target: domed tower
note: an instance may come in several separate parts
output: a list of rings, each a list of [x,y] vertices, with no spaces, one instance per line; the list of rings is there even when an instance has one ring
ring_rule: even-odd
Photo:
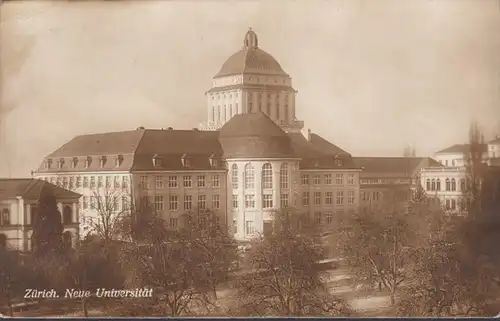
[[[229,172],[228,177],[228,189],[229,201],[228,216],[232,217],[236,240],[247,240],[263,232],[272,225],[272,214],[277,209],[295,205],[297,197],[294,192],[300,178],[299,167],[299,159],[295,157],[289,136],[266,115],[261,112],[256,113],[235,115],[220,130],[219,140],[221,144]]]
[[[207,101],[207,112],[208,120],[200,125],[200,130],[218,130],[235,115],[261,112],[265,114],[283,129],[288,132],[299,132],[303,127],[303,122],[296,119],[295,114],[295,96],[297,92],[292,86],[291,77],[285,73],[279,63],[270,54],[259,48],[258,36],[251,28],[245,35],[243,42],[243,48],[228,58],[214,78],[212,88],[206,93]]]

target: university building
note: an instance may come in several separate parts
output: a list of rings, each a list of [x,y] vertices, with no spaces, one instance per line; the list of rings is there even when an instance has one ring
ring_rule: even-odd
[[[443,205],[448,212],[454,214],[465,215],[469,200],[467,196],[467,178],[468,174],[467,169],[468,161],[470,153],[470,144],[456,144],[435,153],[435,159],[443,166],[424,168],[421,171],[421,184],[427,194],[436,197]],[[497,138],[487,143],[480,144],[479,147],[482,153],[482,162],[486,167],[495,168],[499,168],[500,164],[500,138]]]
[[[147,199],[173,228],[180,224],[179,216],[186,211],[207,208],[215,211],[222,222],[233,228],[236,239],[247,240],[264,231],[270,226],[272,215],[277,209],[290,206],[309,214],[319,226],[325,229],[333,228],[340,216],[358,211],[360,195],[360,169],[349,153],[309,130],[305,131],[303,122],[296,119],[295,90],[292,86],[291,78],[273,57],[260,48],[256,33],[250,29],[245,35],[242,48],[228,59],[214,78],[212,88],[206,92],[207,104],[207,120],[196,129],[189,130],[140,128],[128,131],[77,136],[46,157],[35,173],[36,177],[82,194],[80,205],[82,217],[94,217],[99,209],[99,199],[104,196],[106,204],[112,203],[114,211],[126,210],[130,205]],[[84,219],[81,228],[86,229]]]
[[[44,193],[49,193],[55,196],[58,208],[64,228],[63,235],[63,240],[66,246],[71,247],[75,247],[78,241],[79,235],[79,213],[78,204],[81,195],[41,180],[35,179],[0,179],[0,248],[6,248],[23,252],[30,251],[32,247],[31,237],[33,232],[33,225],[38,214],[39,204],[39,200]]]

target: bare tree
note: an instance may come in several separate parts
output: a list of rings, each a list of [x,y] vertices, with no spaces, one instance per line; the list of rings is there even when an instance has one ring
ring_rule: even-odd
[[[316,264],[322,257],[322,246],[313,236],[316,231],[313,224],[307,215],[298,213],[292,209],[282,209],[275,213],[273,231],[270,235],[260,236],[253,243],[247,258],[251,266],[256,273],[251,273],[237,281],[238,293],[235,304],[237,313],[244,315],[265,316],[273,315],[282,316],[302,316],[343,315],[348,314],[348,310],[341,300],[329,294],[326,284],[328,274]]]
[[[140,242],[136,240],[128,243],[123,253],[123,262],[128,267],[127,278],[129,286],[143,286],[153,288],[157,294],[161,293],[161,299],[164,305],[164,314],[172,316],[178,316],[192,313],[195,307],[212,305],[213,303],[208,293],[210,284],[207,280],[205,265],[205,257],[200,255],[195,245],[182,231],[169,229],[163,219],[155,214],[149,224],[143,224],[142,234],[146,237]]]
[[[92,213],[82,217],[84,229],[87,235],[95,235],[106,243],[128,236],[123,234],[124,221],[132,214],[133,210],[131,198],[129,194],[121,189],[117,188],[107,188],[98,188],[93,190],[90,200],[90,206]]]
[[[213,210],[196,208],[194,211],[185,212],[183,216],[184,221],[182,225],[181,232],[186,239],[190,242],[192,247],[197,251],[197,255],[202,263],[201,269],[205,270],[208,287],[212,290],[215,300],[217,297],[216,286],[227,279],[230,269],[234,261],[238,260],[237,247],[234,239],[229,233],[229,229],[225,224],[221,224],[220,218]]]
[[[354,272],[356,283],[373,285],[378,282],[380,288],[384,288],[390,292],[391,304],[395,304],[398,291],[404,283],[410,282],[415,275],[414,264],[417,259],[419,251],[427,246],[429,238],[436,233],[436,229],[443,224],[438,224],[439,218],[444,216],[438,207],[434,207],[425,196],[422,190],[418,188],[408,202],[389,202],[378,208],[359,213],[346,223],[348,227],[339,232],[338,239],[339,251],[349,267]]]

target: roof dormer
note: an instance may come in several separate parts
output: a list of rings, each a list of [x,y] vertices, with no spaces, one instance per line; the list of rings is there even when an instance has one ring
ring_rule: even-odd
[[[77,157],[73,157],[72,159],[71,166],[72,168],[76,168],[78,163],[78,159]]]
[[[85,167],[86,169],[89,168],[92,162],[92,158],[93,157],[87,156],[85,160]]]
[[[157,154],[155,154],[152,158],[153,166],[159,168],[157,167],[162,167],[162,158]]]
[[[190,158],[188,158],[187,154],[183,154],[181,158],[181,162],[183,167],[189,167],[191,166],[191,162]]]
[[[64,164],[64,158],[60,158],[58,161],[58,169],[62,169]]]
[[[49,169],[51,168],[52,164],[52,158],[51,160],[50,158],[46,160],[46,168]]]
[[[218,161],[220,161],[216,156],[215,154],[211,154],[209,157],[210,166],[213,168],[219,167],[220,166],[220,162]]]
[[[123,156],[121,155],[117,155],[115,159],[115,167],[119,167],[123,161]]]
[[[107,157],[105,156],[101,156],[99,159],[99,164],[100,168],[104,168],[104,165],[105,167],[107,161]]]
[[[344,162],[343,163],[343,159],[341,159],[339,155],[335,155],[334,158],[335,167],[336,166],[343,166]]]

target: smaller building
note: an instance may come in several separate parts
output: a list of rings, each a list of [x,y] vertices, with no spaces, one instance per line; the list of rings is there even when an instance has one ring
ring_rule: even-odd
[[[384,202],[401,201],[405,200],[411,191],[416,189],[420,183],[420,172],[422,168],[433,167],[442,167],[442,165],[432,158],[420,157],[355,157],[353,162],[364,170],[360,174],[360,207],[363,211],[369,208],[377,208]]]
[[[43,193],[51,193],[55,196],[64,227],[63,238],[67,245],[75,246],[79,233],[79,224],[78,203],[81,195],[70,191],[39,179],[0,179],[0,247],[26,252],[31,250],[31,237],[33,230],[33,223],[37,214],[38,204],[40,197]]]

